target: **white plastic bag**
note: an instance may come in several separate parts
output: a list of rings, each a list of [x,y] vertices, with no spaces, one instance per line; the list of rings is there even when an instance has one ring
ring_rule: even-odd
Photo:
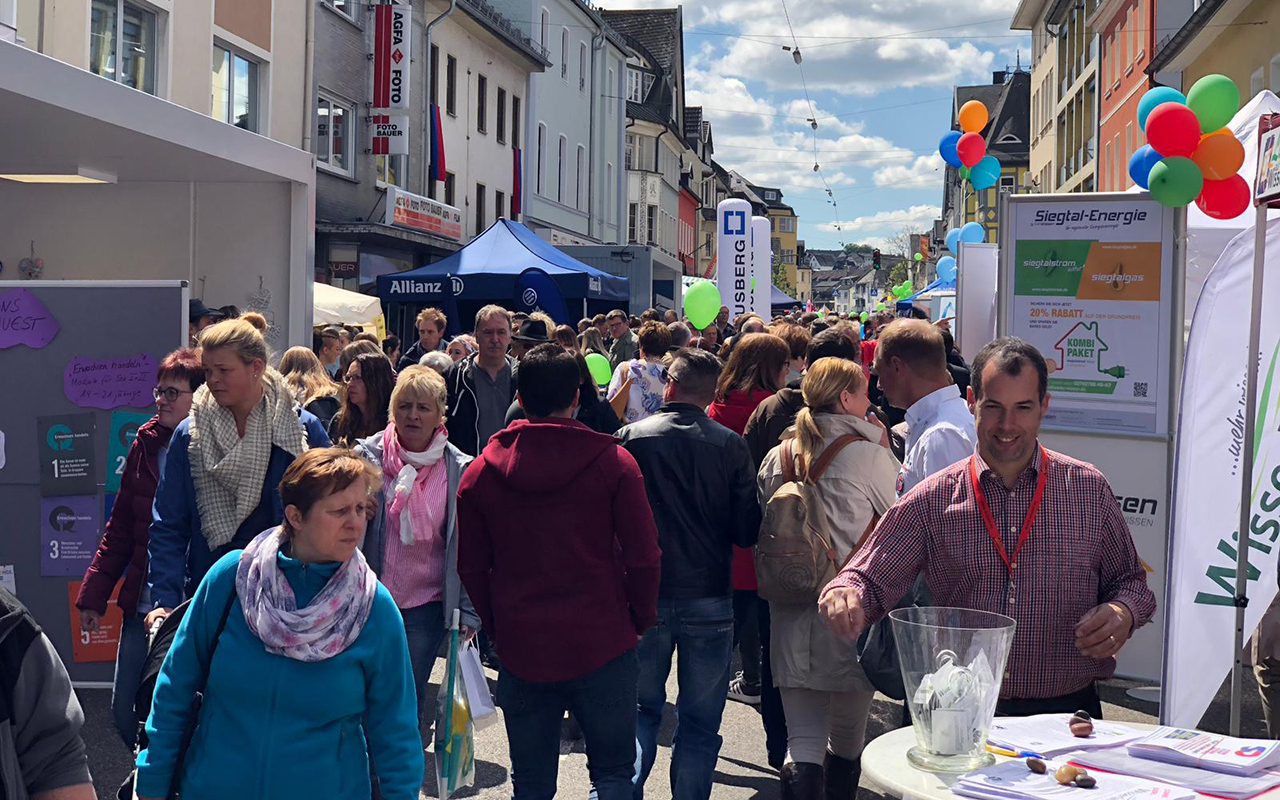
[[[491,695],[478,649],[473,638],[459,653],[459,663],[474,726],[478,731],[497,720],[496,706]]]

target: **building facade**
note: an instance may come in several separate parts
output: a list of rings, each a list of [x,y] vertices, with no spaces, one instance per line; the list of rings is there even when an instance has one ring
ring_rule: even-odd
[[[1147,71],[1159,83],[1186,91],[1200,78],[1210,74],[1222,74],[1232,79],[1239,89],[1242,105],[1265,88],[1280,94],[1280,41],[1269,28],[1280,16],[1280,0],[1161,0],[1156,11],[1156,44]]]
[[[1056,190],[1058,175],[1057,146],[1057,105],[1059,88],[1057,79],[1059,37],[1056,29],[1047,22],[1047,15],[1053,0],[1021,0],[1014,16],[1011,29],[1030,31],[1032,36],[1031,61],[1031,96],[1029,170],[1031,174],[1031,190],[1048,194]]]
[[[625,124],[624,92],[626,45],[592,6],[582,0],[489,0],[496,10],[522,27],[532,40],[546,51],[552,66],[533,77],[530,102],[525,105],[523,125],[528,129],[528,146],[524,160],[525,204],[523,221],[543,238],[558,246],[623,242],[622,131]]]
[[[16,17],[14,41],[43,54],[206,115],[296,147],[302,147],[309,129],[306,44],[307,4],[285,0],[58,0],[0,0],[0,19]]]
[[[1030,119],[1031,75],[1023,70],[995,72],[991,85],[960,87],[955,88],[953,104],[953,127],[958,128],[958,110],[968,101],[978,99],[988,108],[990,120],[982,132],[987,144],[987,153],[995,157],[1001,165],[1001,174],[995,186],[977,191],[966,181],[962,180],[957,169],[948,165],[944,184],[943,221],[947,229],[959,227],[969,222],[980,222],[986,230],[986,242],[993,243],[999,242],[999,196],[1004,193],[1014,194],[1026,191],[1030,181],[1029,141]]]
[[[315,135],[309,146],[317,156],[317,221],[316,278],[349,289],[371,291],[379,275],[411,269],[434,261],[455,250],[501,217],[510,217],[514,192],[517,188],[514,151],[528,139],[523,117],[532,79],[550,64],[539,46],[483,0],[458,0],[453,11],[434,25],[428,53],[425,26],[449,9],[449,2],[416,0],[411,9],[408,109],[397,113],[408,115],[408,155],[374,155],[372,144],[372,54],[374,47],[374,14],[371,6],[339,0],[317,2],[314,80]],[[429,104],[438,106],[444,162],[443,180],[428,180]],[[397,198],[431,209],[428,216],[446,218],[447,225],[427,225],[412,213],[396,217]]]
[[[1055,107],[1057,178],[1057,192],[1090,192],[1097,188],[1097,124],[1098,114],[1097,69],[1098,57],[1096,36],[1088,22],[1099,5],[1099,0],[1082,0],[1078,3],[1055,0],[1046,19],[1058,35],[1057,57],[1058,99]]]
[[[1097,186],[1099,191],[1124,191],[1133,184],[1128,172],[1128,157],[1145,143],[1145,137],[1137,122],[1137,108],[1143,94],[1153,83],[1146,71],[1155,45],[1154,16],[1155,0],[1105,0],[1088,22],[1099,36],[1099,155]]]

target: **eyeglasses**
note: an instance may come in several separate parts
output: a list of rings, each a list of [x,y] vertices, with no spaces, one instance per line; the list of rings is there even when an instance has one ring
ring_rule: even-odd
[[[179,397],[184,394],[193,394],[193,391],[183,390],[179,390],[171,387],[163,388],[157,386],[153,388],[153,398],[158,401],[163,397],[168,402],[176,402]]]
[[[356,382],[362,382],[362,376],[357,374],[353,375],[351,374],[344,376],[343,383],[350,384]]]

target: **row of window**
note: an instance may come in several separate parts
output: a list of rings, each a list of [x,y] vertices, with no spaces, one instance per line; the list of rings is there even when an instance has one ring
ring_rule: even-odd
[[[1131,5],[1126,11],[1124,21],[1103,44],[1103,68],[1105,72],[1102,81],[1105,93],[1109,93],[1114,87],[1118,86],[1122,76],[1132,69],[1132,62],[1136,62],[1144,53],[1143,40],[1147,27],[1144,19],[1146,12],[1145,3],[1139,2],[1136,7]]]
[[[672,255],[677,255],[679,225],[678,220],[655,204],[645,204],[645,229],[644,244],[656,246]],[[640,203],[628,203],[628,243],[640,243],[638,232]]]
[[[557,167],[556,182],[553,193],[547,183],[547,161],[548,133],[546,125],[540,122],[537,129],[535,181],[535,193],[565,205],[569,205],[578,210],[585,211],[588,198],[587,182],[589,177],[585,145],[578,144],[574,152],[574,173],[570,175],[569,146],[567,137],[562,134],[557,137]],[[612,219],[613,209],[613,196],[611,192],[605,191],[605,219]],[[614,186],[614,162],[607,162],[604,187]]]
[[[559,75],[566,82],[570,81],[569,72],[571,46],[570,31],[568,27],[562,27],[560,37]],[[589,49],[586,41],[578,40],[578,61],[577,84],[579,92],[586,94],[587,86],[587,77],[589,73]],[[550,11],[544,6],[540,11],[539,26],[539,42],[550,54]]]
[[[481,134],[489,134],[489,79],[483,74],[477,73],[476,86],[476,131]],[[446,53],[445,76],[445,113],[457,117],[457,90],[458,62],[455,56]],[[508,94],[506,89],[500,86],[496,88],[494,107],[495,117],[494,131],[497,142],[506,144],[507,140]],[[511,140],[519,146],[520,140],[521,98],[513,92],[510,96],[510,124]],[[430,68],[432,77],[430,91],[430,104],[439,105],[438,91],[439,81],[439,46],[431,45]]]

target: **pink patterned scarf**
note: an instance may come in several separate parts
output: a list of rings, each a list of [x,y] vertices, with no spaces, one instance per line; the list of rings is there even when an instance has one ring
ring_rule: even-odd
[[[437,537],[443,524],[447,498],[448,482],[446,465],[442,457],[448,444],[448,432],[443,426],[437,428],[426,450],[420,453],[405,450],[401,444],[392,420],[383,432],[383,467],[387,505],[386,530],[388,536],[397,536],[404,545],[430,541]]]
[[[298,609],[295,594],[278,564],[277,557],[285,540],[282,528],[278,527],[261,533],[244,549],[237,568],[236,589],[248,627],[263,643],[268,652],[305,662],[322,661],[342,653],[358,638],[369,616],[377,588],[377,579],[359,549],[340,567],[306,608]]]

